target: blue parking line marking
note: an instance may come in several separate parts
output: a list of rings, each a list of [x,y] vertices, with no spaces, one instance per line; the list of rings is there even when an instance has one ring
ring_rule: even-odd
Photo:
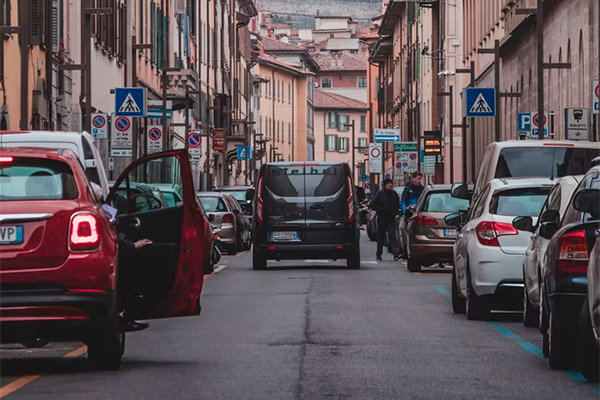
[[[523,341],[518,343],[520,344],[519,345],[525,349],[527,351],[539,358],[543,358],[543,353],[541,349],[529,342]]]
[[[446,288],[443,287],[438,285],[436,285],[434,286],[437,292],[449,299],[450,297],[450,295]]]

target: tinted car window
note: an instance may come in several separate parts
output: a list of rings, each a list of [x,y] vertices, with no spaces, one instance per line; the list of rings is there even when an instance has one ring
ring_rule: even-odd
[[[230,195],[236,200],[239,202],[241,202],[245,203],[246,201],[246,191],[228,191],[224,193],[226,193]]]
[[[284,197],[297,197],[304,196],[304,166],[268,166],[265,182],[267,188],[277,196]]]
[[[12,162],[6,163],[0,163],[0,201],[35,200],[52,200],[75,199],[78,197],[78,189],[71,169],[66,163],[54,160],[30,158],[15,158]]]
[[[573,200],[576,193],[585,188],[600,189],[600,176],[597,172],[594,176],[593,173],[587,176],[580,184],[571,199],[564,216],[562,223],[565,225],[575,222],[584,220],[585,221],[589,220],[592,218],[590,214],[583,216],[581,212],[577,210],[573,207]]]
[[[469,201],[464,199],[455,198],[451,196],[450,192],[435,192],[429,194],[426,199],[423,207],[422,211],[431,212],[456,212],[460,210],[467,210],[469,207]]]
[[[305,167],[306,185],[305,194],[309,197],[331,196],[339,191],[344,185],[344,175],[342,165],[335,165],[333,166],[309,166]]]
[[[550,188],[541,188],[537,189],[526,189],[506,190],[494,194],[490,202],[489,210],[491,214],[507,216],[538,216],[540,211],[548,196]]]
[[[203,207],[206,212],[226,212],[227,208],[223,200],[219,197],[206,197],[204,196],[199,198],[201,203]]]
[[[163,196],[164,196],[168,206],[170,207],[174,207],[177,205],[177,201],[179,201],[179,200],[173,192],[163,192]]]
[[[580,175],[586,173],[591,166],[592,159],[600,155],[600,149],[580,148],[550,147],[530,148],[532,147],[522,147],[518,148],[506,148],[501,150],[494,178],[524,177],[561,177],[571,175]],[[531,156],[533,150],[535,154],[535,158]]]

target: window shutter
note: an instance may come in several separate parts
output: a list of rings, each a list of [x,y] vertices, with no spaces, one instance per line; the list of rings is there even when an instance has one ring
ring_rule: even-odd
[[[29,31],[30,37],[30,45],[41,45],[43,42],[43,35],[45,31],[45,0],[31,0],[29,6],[29,19],[30,27]]]
[[[51,51],[56,54],[60,52],[60,45],[62,34],[62,29],[61,31],[62,23],[62,18],[61,1],[57,0],[52,0],[51,17],[51,25],[52,36]]]

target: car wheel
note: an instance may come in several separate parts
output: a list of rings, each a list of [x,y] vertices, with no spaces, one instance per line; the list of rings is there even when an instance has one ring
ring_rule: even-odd
[[[542,351],[544,357],[547,358],[549,357],[549,348],[548,321],[548,312],[546,304],[547,304],[544,293],[544,287],[542,282],[540,280],[540,292],[539,297],[540,301],[539,314],[539,329],[543,336]]]
[[[19,342],[25,347],[28,348],[42,348],[48,344],[49,344],[49,340],[44,338],[37,337]]]
[[[255,245],[252,251],[253,269],[254,270],[265,270],[267,267],[267,262],[266,258],[261,250],[256,246]]]
[[[452,304],[452,309],[455,314],[464,314],[466,306],[466,300],[460,296],[458,285],[455,272],[453,270],[452,275],[452,286],[451,290]]]
[[[420,272],[421,270],[421,265],[420,260],[419,260],[415,257],[413,257],[409,255],[407,263],[407,267],[408,271],[413,272]]]
[[[486,298],[481,296],[478,296],[475,292],[472,285],[469,269],[469,267],[467,264],[467,292],[466,305],[465,309],[466,315],[469,320],[485,320],[489,315],[490,310]]]
[[[581,346],[579,364],[581,368],[583,376],[590,382],[600,382],[600,364],[599,366],[600,351],[599,347],[595,340],[589,311],[589,302],[587,298],[582,307],[580,315],[579,324],[580,340]]]
[[[97,368],[103,370],[117,370],[120,366],[125,344],[125,333],[120,330],[118,313],[116,311],[116,306],[112,306],[114,307],[108,315],[100,316],[93,324],[88,341],[88,360]]]
[[[236,242],[232,244],[227,246],[227,251],[228,255],[236,255],[238,251],[238,242],[240,242],[236,240]]]
[[[359,269],[361,265],[360,264],[360,247],[359,243],[355,243],[355,244],[350,251],[347,260],[347,267],[351,269]]]
[[[523,313],[523,324],[525,327],[538,328],[539,326],[539,309],[540,308],[536,309],[529,299],[526,286],[524,286],[523,295],[524,310]]]

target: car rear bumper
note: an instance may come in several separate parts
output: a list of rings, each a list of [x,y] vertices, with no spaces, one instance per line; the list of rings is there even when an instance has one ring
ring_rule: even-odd
[[[453,263],[453,242],[444,241],[444,242],[428,240],[429,241],[418,240],[410,241],[410,251],[411,257],[416,257],[422,265],[431,265],[437,263]]]
[[[523,255],[516,254],[514,255],[505,254],[498,249],[487,250],[481,254],[481,260],[471,255],[470,262],[472,284],[475,292],[479,295],[492,295],[498,290],[505,288],[499,285],[506,283],[511,285],[505,287],[509,292],[522,294],[523,275],[522,266]],[[519,285],[520,290],[511,290],[517,287],[513,285]]]
[[[267,259],[274,259],[278,260],[285,259],[345,259],[355,245],[351,243],[339,244],[314,244],[288,243],[284,244],[280,243],[273,243],[266,245],[254,245],[264,253]]]
[[[115,293],[111,291],[85,292],[72,292],[62,289],[53,290],[13,290],[0,292],[0,323],[2,327],[2,342],[18,342],[28,337],[35,336],[58,340],[81,339],[86,333],[95,317],[109,314],[114,307],[116,299]]]

